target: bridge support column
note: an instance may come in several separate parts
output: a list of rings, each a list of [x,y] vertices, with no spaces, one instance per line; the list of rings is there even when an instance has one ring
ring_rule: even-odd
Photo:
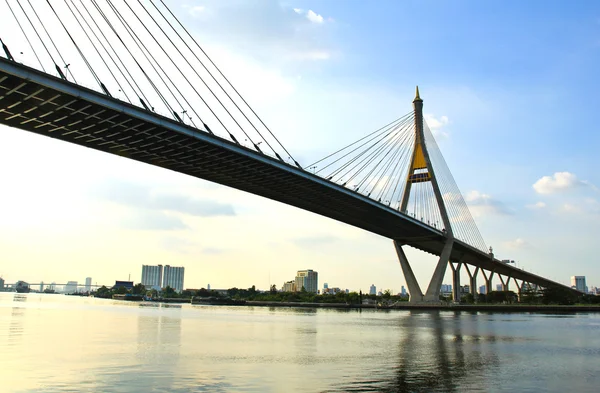
[[[482,273],[484,277],[485,281],[486,291],[486,295],[492,292],[492,280],[494,275],[494,271],[490,271],[488,276],[486,276],[485,270],[482,269]]]
[[[447,266],[449,262],[454,240],[451,238],[447,239],[443,249],[431,280],[426,293],[423,300],[427,302],[439,302],[439,298],[441,286],[445,273]]]
[[[479,272],[480,267],[475,267],[475,271],[471,272],[467,264],[465,262],[465,267],[469,277],[470,281],[470,292],[472,296],[473,296],[476,301],[477,298],[477,276]]]
[[[459,302],[461,297],[461,293],[460,288],[461,290],[460,275],[460,270],[462,266],[462,262],[458,262],[455,267],[452,262],[449,262],[453,275],[453,285],[452,289],[453,301],[455,302]]]
[[[514,283],[518,290],[518,300],[520,303],[522,299],[522,291],[524,281],[523,283],[523,280],[520,286],[516,278],[513,278]]]
[[[510,277],[507,276],[505,281],[503,278],[499,273],[498,276],[501,282],[502,286],[502,291],[509,291],[509,289]]]
[[[423,294],[417,281],[413,271],[405,254],[402,248],[402,245],[395,240],[394,239],[394,244],[399,260],[403,273],[410,295],[409,299],[409,303],[419,303],[423,301]]]
[[[400,263],[410,294],[409,303],[435,302],[439,302],[440,289],[451,253],[453,244],[453,239],[448,239],[445,244],[429,285],[426,293],[424,295],[418,283],[407,258],[402,248],[402,244],[395,240],[394,239],[394,244]]]

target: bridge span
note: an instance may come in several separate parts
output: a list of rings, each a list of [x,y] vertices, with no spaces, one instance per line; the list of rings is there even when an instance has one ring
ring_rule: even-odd
[[[337,220],[393,240],[399,245],[407,245],[435,255],[442,255],[449,235],[445,230],[436,229],[402,212],[329,180],[273,157],[256,151],[185,124],[10,60],[0,57],[0,124],[132,159],[245,191]],[[503,263],[487,253],[455,238],[447,260],[473,266],[476,278],[478,268],[502,276],[513,279],[543,287],[567,287],[559,283]]]

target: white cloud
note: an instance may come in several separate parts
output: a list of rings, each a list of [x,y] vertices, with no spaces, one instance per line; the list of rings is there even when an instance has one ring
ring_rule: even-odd
[[[311,10],[308,10],[306,16],[309,21],[320,24],[324,22],[324,19],[322,15],[318,14]]]
[[[570,203],[566,203],[562,205],[562,209],[563,211],[568,213],[577,214],[582,212],[582,210],[580,207]]]
[[[325,22],[325,20],[323,16],[311,10],[306,11],[300,8],[293,8],[294,12],[300,15],[305,15],[306,19],[307,19],[311,22],[318,24],[321,24]],[[333,22],[333,18],[328,18],[327,21],[329,22]]]
[[[205,6],[193,6],[188,9],[189,14],[193,17],[196,17],[203,13],[206,9]]]
[[[327,51],[322,51],[317,50],[313,51],[301,52],[295,54],[292,58],[299,60],[327,60],[331,58],[331,53]]]
[[[527,241],[522,238],[517,238],[515,239],[504,243],[507,248],[514,249],[520,249],[528,247],[530,245]]]
[[[446,138],[450,135],[442,129],[449,124],[449,120],[447,116],[442,116],[438,118],[431,114],[423,114],[426,122],[435,138]]]
[[[578,179],[576,175],[569,172],[557,172],[550,176],[545,176],[541,178],[533,184],[533,187],[536,192],[540,194],[551,194],[576,188],[585,185],[589,184]]]
[[[474,216],[482,216],[487,214],[491,214],[508,215],[512,213],[507,209],[503,203],[495,199],[489,194],[482,193],[476,190],[473,190],[466,194],[465,199],[470,208],[470,210]]]
[[[547,205],[545,202],[541,202],[541,201],[534,204],[532,204],[526,205],[527,208],[532,209],[543,209],[547,207]]]

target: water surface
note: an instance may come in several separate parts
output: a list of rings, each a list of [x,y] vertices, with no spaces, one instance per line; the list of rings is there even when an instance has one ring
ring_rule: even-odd
[[[566,392],[593,392],[600,388],[600,316],[595,314],[550,315],[538,314],[499,314],[472,312],[345,310],[204,306],[134,303],[60,295],[0,293],[0,391],[5,392],[296,392]]]

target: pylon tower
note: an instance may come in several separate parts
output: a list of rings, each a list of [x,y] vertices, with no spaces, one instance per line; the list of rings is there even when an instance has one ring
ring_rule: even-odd
[[[439,302],[439,297],[442,281],[451,255],[454,238],[447,210],[444,201],[426,145],[423,128],[423,101],[420,97],[418,85],[415,98],[413,102],[415,123],[415,142],[412,157],[400,206],[400,211],[406,214],[413,184],[430,182],[444,226],[442,232],[446,240],[426,293],[422,292],[407,258],[402,248],[404,244],[399,240],[394,240],[394,244],[410,294],[410,303]]]

